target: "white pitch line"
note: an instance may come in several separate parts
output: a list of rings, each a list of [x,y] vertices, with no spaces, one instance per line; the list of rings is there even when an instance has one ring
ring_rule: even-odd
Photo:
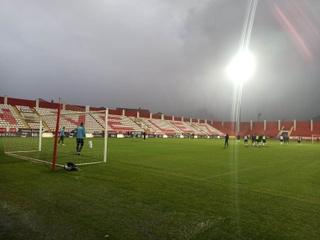
[[[10,154],[13,153],[11,154],[20,153],[35,152],[38,152],[38,150],[22,150],[24,151],[20,150],[22,151],[13,151],[5,152],[5,154]]]
[[[78,163],[80,164],[74,163],[78,166],[89,165],[95,164],[104,163],[104,161],[100,161],[96,162],[84,163]]]
[[[6,155],[14,157],[19,159],[32,161],[35,162],[43,163],[51,165],[51,162],[46,161],[30,157],[22,156],[14,153],[6,152],[5,153]],[[63,168],[64,166],[60,164],[57,164],[55,165]]]

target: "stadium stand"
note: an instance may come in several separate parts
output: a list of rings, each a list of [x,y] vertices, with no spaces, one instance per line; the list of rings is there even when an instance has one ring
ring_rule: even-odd
[[[234,136],[235,134],[235,123],[233,122],[223,122],[222,127],[222,129],[218,129],[221,131],[225,133],[227,133],[231,136]]]
[[[108,132],[128,134],[135,132],[145,132],[149,134],[174,136],[181,135],[222,136],[226,134],[235,135],[234,122],[208,121],[186,118],[176,117],[159,113],[151,114],[149,110],[143,109],[137,109],[118,108],[109,110]],[[36,101],[16,98],[0,97],[0,133],[13,133],[17,132],[21,129],[39,129],[39,115],[43,120],[44,131],[54,131],[56,123],[56,114],[59,104],[41,99]],[[252,122],[252,128],[250,122],[244,122],[240,123],[240,135],[265,134],[268,137],[277,137],[281,131],[289,131],[293,137],[310,137],[313,135],[320,134],[320,122],[315,120],[313,123],[313,131],[311,121],[266,121],[266,130],[263,122]],[[60,127],[65,126],[67,131],[73,131],[81,122],[85,123],[86,127],[88,133],[101,132],[104,128],[104,123],[105,114],[88,112],[90,113],[82,114],[87,108],[84,106],[65,104],[62,111]],[[92,111],[99,111],[105,108],[88,107]]]
[[[178,129],[179,129],[180,132],[186,134],[199,134],[200,132],[196,129],[194,128],[189,124],[185,122],[179,121],[170,121],[170,123]]]
[[[264,123],[262,122],[253,122],[252,134],[257,135],[265,135],[266,133],[266,131],[264,129]],[[277,132],[278,134],[278,131]]]
[[[267,122],[266,127],[266,131],[265,133],[267,137],[275,137],[277,136],[279,131],[278,128],[278,122],[274,121],[270,121],[272,122]]]
[[[181,131],[176,128],[170,124],[170,122],[166,120],[156,119],[149,119],[146,121],[148,121],[161,131],[163,134],[172,136],[173,135],[181,134]]]
[[[196,130],[195,135],[204,136],[209,134],[205,133],[208,131],[197,123],[199,122],[193,122],[193,121],[190,123],[186,123],[188,124],[193,128]]]
[[[60,120],[60,126],[66,128],[66,132],[70,132],[74,130],[82,121],[86,126],[86,130],[88,133],[92,133],[96,131],[102,131],[103,127],[99,124],[94,117],[89,114],[82,114],[80,113],[74,114],[75,112],[76,111],[65,110],[61,111],[62,114]],[[39,115],[42,116],[43,119],[50,130],[52,131],[55,129],[56,121],[56,110],[45,108],[38,108],[37,110]],[[69,115],[64,115],[64,114],[72,113]]]
[[[20,113],[23,118],[28,126],[32,129],[39,129],[39,125],[40,121],[39,116],[35,109],[28,106],[22,106],[18,105],[16,106]],[[45,130],[48,130],[48,128],[46,125],[46,123],[44,123],[44,126]]]
[[[206,123],[193,123],[192,125],[196,128],[200,130],[202,135],[213,136],[222,136],[225,134],[223,133],[222,132],[218,130]]]
[[[313,134],[320,134],[320,121],[315,121],[313,124]]]
[[[110,132],[126,134],[129,132],[141,132],[144,130],[143,129],[139,127],[136,123],[126,116],[117,115],[113,115],[109,114],[108,121],[108,129]],[[103,114],[94,114],[92,115],[95,119],[100,125],[100,126],[104,126],[105,124],[105,115]]]
[[[157,127],[148,120],[150,119],[142,118],[136,118],[135,121],[141,128],[149,134],[161,135],[166,134],[163,132]]]
[[[282,121],[281,124],[281,130],[291,131],[294,126],[294,122],[292,121]]]
[[[224,122],[218,121],[212,121],[211,124],[214,128],[218,130],[223,132],[223,124],[222,123]]]
[[[296,130],[293,130],[293,131],[291,135],[292,136],[296,136],[301,137],[306,136],[310,136],[312,135],[311,126],[310,122],[301,121],[297,121],[296,124]]]
[[[61,126],[65,126],[67,130],[73,130],[82,123],[84,123],[86,128],[86,130],[88,133],[92,133],[95,131],[102,131],[103,128],[102,127],[91,115],[87,114],[80,114],[78,115],[62,115],[61,120]],[[63,111],[63,113],[71,113],[71,111]]]
[[[251,135],[251,129],[250,122],[241,122],[240,125],[240,130],[239,134],[240,136]]]
[[[13,106],[4,104],[0,104],[0,125],[1,131],[14,132],[18,131],[19,128],[29,128],[29,127],[19,116],[18,110]]]
[[[37,111],[37,113],[41,116],[43,120],[46,124],[50,131],[54,131],[56,123],[56,116],[55,116],[57,111],[53,109],[43,108],[38,108]]]

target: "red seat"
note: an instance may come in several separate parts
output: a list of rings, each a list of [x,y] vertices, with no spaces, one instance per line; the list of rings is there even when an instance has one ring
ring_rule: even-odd
[[[2,113],[0,113],[0,118],[12,125],[17,125],[17,122],[15,118],[12,114],[10,110],[8,109],[1,109],[2,111]]]
[[[275,137],[277,136],[279,131],[278,130],[278,122],[274,122],[276,121],[272,122],[267,122],[266,131],[266,136],[271,137]]]
[[[311,125],[310,122],[304,121],[297,121],[296,124],[296,130],[292,132],[291,136],[311,137],[312,135],[311,129]]]
[[[257,135],[265,135],[266,133],[266,131],[264,129],[264,123],[262,122],[253,122],[253,125],[252,134]]]

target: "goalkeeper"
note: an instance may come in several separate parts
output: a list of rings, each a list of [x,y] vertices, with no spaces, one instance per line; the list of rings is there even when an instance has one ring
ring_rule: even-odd
[[[77,142],[76,148],[77,154],[80,155],[80,153],[83,147],[84,143],[84,139],[86,134],[84,126],[82,122],[81,122],[80,126],[77,127],[75,132],[76,138],[76,144]]]

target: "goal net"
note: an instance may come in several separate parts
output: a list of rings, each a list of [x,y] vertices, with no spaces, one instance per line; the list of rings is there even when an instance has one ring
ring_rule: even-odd
[[[108,117],[108,110],[81,112],[41,108],[36,110],[31,119],[21,114],[21,121],[25,123],[26,128],[18,129],[16,133],[11,135],[6,135],[2,140],[5,154],[20,159],[49,164],[51,165],[53,169],[57,166],[62,167],[68,162],[72,162],[79,166],[86,165],[103,163],[107,162],[107,149],[108,131],[107,127]]]

